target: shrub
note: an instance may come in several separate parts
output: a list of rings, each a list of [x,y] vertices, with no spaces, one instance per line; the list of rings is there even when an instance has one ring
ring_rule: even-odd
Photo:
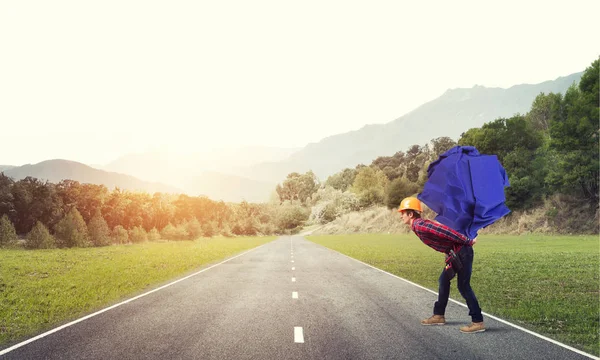
[[[317,224],[325,224],[348,212],[359,210],[359,200],[356,194],[349,191],[344,192],[335,189],[329,186],[327,186],[318,190],[313,199],[314,205],[311,210],[311,213],[309,217],[309,222]]]
[[[203,230],[201,225],[195,217],[191,220],[191,221],[187,222],[185,228],[189,239],[194,240],[203,235]]]
[[[272,235],[277,233],[277,229],[275,225],[273,223],[269,222],[270,223],[263,223],[259,224],[258,233],[262,235]]]
[[[29,249],[47,249],[54,248],[56,245],[55,239],[49,232],[45,225],[38,221],[37,220],[36,224],[28,234],[27,233],[25,247]]]
[[[0,246],[6,246],[15,243],[18,239],[15,228],[12,222],[9,220],[6,214],[0,218]]]
[[[336,207],[334,203],[329,203],[327,204],[326,204],[321,215],[321,224],[324,224],[330,222],[334,220],[338,217],[339,214]]]
[[[157,241],[161,239],[161,238],[160,234],[156,228],[152,228],[148,233],[148,240],[153,241]]]
[[[392,181],[387,189],[385,203],[389,209],[397,208],[402,200],[403,199],[414,194],[418,191],[418,185],[404,178],[397,178]]]
[[[188,239],[189,235],[187,231],[187,224],[181,224],[176,227],[169,223],[161,232],[161,238],[167,240],[183,240]]]
[[[55,228],[55,234],[58,247],[84,247],[89,245],[89,238],[86,224],[78,210],[74,206],[65,217],[58,222]]]
[[[127,231],[123,226],[119,225],[118,225],[113,228],[112,235],[113,242],[116,244],[125,244],[129,242],[129,235]]]
[[[95,246],[105,246],[110,244],[110,231],[107,223],[104,219],[99,211],[97,211],[93,218],[90,221],[88,225],[88,230],[91,242]]]
[[[217,232],[217,227],[218,229],[217,223],[213,221],[208,221],[203,224],[202,225],[202,235],[205,237],[210,237],[214,236]]]
[[[378,204],[383,204],[386,189],[389,185],[389,181],[386,175],[378,168],[364,167],[358,170],[354,181],[350,189],[353,193],[357,194],[360,201],[360,206],[363,208]]]
[[[372,187],[374,188],[369,188],[358,193],[359,203],[361,208],[366,208],[370,206],[379,204],[383,204],[384,199],[385,195],[384,189]]]
[[[310,214],[309,210],[299,205],[286,204],[281,206],[277,214],[276,221],[277,228],[281,232],[285,232],[285,230],[292,230],[297,228],[303,226],[308,219]]]
[[[230,225],[225,223],[222,228],[220,232],[221,235],[227,237],[233,237],[233,233],[232,233]]]
[[[235,235],[240,235],[253,236],[258,233],[259,223],[254,217],[247,217],[238,220],[234,225],[231,230]]]
[[[129,231],[129,239],[134,243],[138,243],[143,242],[148,240],[148,236],[145,230],[145,229],[140,226],[135,227]]]

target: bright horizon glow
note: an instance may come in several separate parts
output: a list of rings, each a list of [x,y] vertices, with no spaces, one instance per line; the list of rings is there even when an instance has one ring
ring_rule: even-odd
[[[476,1],[415,3],[383,1],[353,4],[342,1],[308,1],[291,3],[261,0],[208,2],[124,1],[83,2],[73,1],[0,2],[0,130],[0,165],[20,165],[58,158],[93,164],[106,164],[125,154],[150,150],[183,153],[242,146],[302,147],[325,137],[359,129],[368,124],[379,124],[391,122],[452,88],[470,88],[476,85],[507,88],[519,84],[534,84],[583,71],[598,57],[596,26],[600,2],[575,0],[565,4],[541,1],[503,1],[492,4]]]

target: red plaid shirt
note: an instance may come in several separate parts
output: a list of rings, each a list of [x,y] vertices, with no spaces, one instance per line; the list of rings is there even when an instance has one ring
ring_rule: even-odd
[[[472,246],[473,241],[461,234],[445,225],[433,222],[433,221],[420,218],[413,220],[411,228],[414,232],[421,240],[425,244],[437,251],[447,253],[451,249],[457,250],[456,249],[461,246]]]

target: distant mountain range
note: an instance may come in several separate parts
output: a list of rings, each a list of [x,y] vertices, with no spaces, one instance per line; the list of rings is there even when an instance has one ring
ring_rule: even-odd
[[[389,123],[365,126],[359,130],[349,132],[328,137],[317,143],[310,144],[283,161],[261,163],[245,169],[237,174],[258,180],[280,182],[292,171],[303,173],[311,169],[323,182],[329,176],[347,167],[352,168],[359,164],[367,165],[380,156],[390,156],[399,151],[406,151],[412,145],[424,145],[436,137],[446,136],[458,140],[461,134],[471,128],[480,127],[486,123],[501,117],[508,118],[518,113],[523,114],[528,112],[536,96],[542,93],[565,93],[569,86],[579,81],[583,72],[533,85],[517,85],[507,89],[478,86],[468,89],[449,89],[441,96],[421,106],[409,113]]]
[[[80,163],[64,160],[49,160],[33,165],[16,166],[0,165],[0,171],[17,180],[29,176],[56,182],[66,178],[85,183],[103,184],[111,189],[117,186],[123,189],[151,192],[186,193],[192,196],[205,195],[214,200],[261,202],[269,200],[277,183],[281,183],[290,172],[303,173],[311,169],[323,182],[329,176],[348,167],[352,168],[359,164],[369,164],[379,156],[390,156],[399,151],[405,151],[412,145],[424,145],[434,138],[447,136],[457,140],[463,132],[501,117],[508,118],[518,113],[523,114],[528,112],[535,97],[541,93],[565,93],[569,86],[579,81],[583,72],[533,85],[517,85],[507,89],[478,86],[468,89],[453,89],[397,119],[386,124],[367,125],[358,130],[331,136],[300,149],[286,149],[262,147],[249,147],[231,150],[221,149],[195,154],[181,155],[153,152],[126,155],[98,169]]]
[[[183,155],[160,152],[152,152],[126,155],[105,166],[90,167],[81,163],[65,160],[49,160],[33,165],[29,164],[22,166],[0,165],[0,172],[16,180],[30,176],[56,183],[64,179],[71,179],[84,183],[103,184],[110,189],[117,187],[127,190],[170,193],[186,193],[192,196],[204,195],[214,200],[222,200],[228,202],[239,202],[243,200],[250,202],[267,202],[275,190],[276,182],[267,182],[254,180],[239,176],[218,172],[228,170],[232,171],[264,161],[284,159],[299,149],[291,148],[245,147],[236,149],[217,149],[201,153]]]
[[[271,180],[263,181],[252,178],[244,174],[247,167],[263,162],[286,160],[290,155],[301,149],[297,148],[281,148],[253,146],[233,149],[215,149],[208,151],[185,155],[162,152],[150,152],[126,155],[100,168],[121,173],[126,173],[142,179],[156,181],[173,185],[179,187],[192,196],[205,195],[212,199],[233,202],[239,202],[243,200],[250,202],[264,202],[268,200],[273,192],[279,180]]]
[[[72,161],[56,159],[44,161],[33,165],[29,164],[18,167],[11,167],[1,166],[0,169],[5,168],[3,171],[5,175],[16,180],[20,180],[28,176],[34,177],[43,180],[47,180],[53,183],[57,183],[65,179],[77,180],[81,183],[102,184],[111,190],[117,187],[124,190],[128,190],[143,191],[151,193],[157,192],[170,193],[184,193],[181,189],[168,185],[152,182],[143,181],[132,176],[128,175],[105,171],[96,169],[84,164]]]
[[[163,182],[182,187],[190,185],[190,178],[200,176],[204,178],[210,173],[218,177],[217,173],[226,174],[238,173],[245,178],[243,169],[264,162],[282,161],[286,159],[292,154],[300,150],[300,148],[279,148],[254,146],[231,149],[216,149],[190,154],[179,154],[159,151],[133,154],[127,154],[104,166],[95,166],[103,170],[129,174],[144,180]],[[273,181],[271,185],[275,188],[277,181]]]
[[[15,167],[17,166],[7,165],[0,165],[0,172],[2,172],[10,169]]]

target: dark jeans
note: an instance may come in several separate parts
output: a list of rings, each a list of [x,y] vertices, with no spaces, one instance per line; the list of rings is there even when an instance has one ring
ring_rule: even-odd
[[[469,310],[469,314],[471,317],[473,322],[483,322],[483,317],[477,299],[470,285],[470,281],[472,272],[472,266],[474,254],[471,246],[463,246],[458,255],[462,262],[463,268],[459,271],[457,271],[458,288],[460,293],[466,301]],[[434,306],[434,315],[444,315],[450,292],[450,280],[443,270],[439,280],[439,293],[438,300]]]

